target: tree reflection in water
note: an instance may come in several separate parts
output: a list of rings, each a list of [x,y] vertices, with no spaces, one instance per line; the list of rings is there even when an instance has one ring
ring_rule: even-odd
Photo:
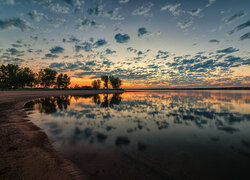
[[[50,97],[40,98],[36,100],[30,102],[25,105],[26,110],[33,110],[38,109],[40,113],[44,113],[49,114],[57,112],[57,109],[62,110],[60,111],[67,110],[68,106],[70,106],[70,103],[72,96],[57,96],[55,97],[54,96]],[[93,102],[98,105],[105,108],[108,107],[112,107],[115,105],[119,105],[122,100],[121,95],[121,93],[116,93],[116,94],[109,95],[111,94],[105,94],[103,99],[102,101],[99,94],[94,95],[90,95],[74,96],[75,100],[78,100],[82,98],[85,99],[92,98]],[[111,98],[108,97],[112,96],[111,97]]]

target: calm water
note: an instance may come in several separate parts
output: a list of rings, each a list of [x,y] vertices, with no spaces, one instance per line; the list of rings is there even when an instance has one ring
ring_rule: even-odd
[[[85,96],[66,96],[43,98],[31,102],[26,105],[30,120],[46,132],[56,150],[73,162],[92,179],[219,179],[250,179],[250,91],[156,91],[154,92],[128,92],[121,94],[113,94]]]

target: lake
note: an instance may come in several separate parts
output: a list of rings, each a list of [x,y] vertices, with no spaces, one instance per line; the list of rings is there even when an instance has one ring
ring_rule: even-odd
[[[65,96],[42,98],[29,102],[25,106],[29,119],[47,134],[54,148],[64,157],[70,160],[92,179],[227,179],[250,179],[250,91],[240,90],[227,90],[221,91],[217,90],[195,91],[155,91],[127,92],[120,94],[107,94],[75,96]]]

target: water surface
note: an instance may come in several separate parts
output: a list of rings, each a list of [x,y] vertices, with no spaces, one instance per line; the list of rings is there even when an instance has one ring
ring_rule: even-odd
[[[121,94],[106,94],[83,96],[64,96],[43,98],[30,102],[25,106],[29,114],[29,119],[46,132],[56,150],[73,162],[92,179],[219,179],[250,179],[250,91],[213,91],[174,91],[128,92]]]

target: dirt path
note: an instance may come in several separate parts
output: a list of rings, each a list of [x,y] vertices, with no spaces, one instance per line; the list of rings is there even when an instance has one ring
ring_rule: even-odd
[[[60,180],[73,179],[87,179],[89,178],[70,162],[62,158],[53,148],[46,134],[35,125],[29,121],[25,120],[26,114],[23,108],[24,104],[36,98],[57,95],[84,95],[89,94],[108,93],[104,90],[95,91],[81,90],[66,91],[62,90],[58,91],[48,91],[0,91],[0,179],[9,179],[13,180],[18,179],[33,180],[42,180],[51,179],[55,180],[60,179]],[[122,92],[120,91],[109,91],[109,93],[118,92]]]

